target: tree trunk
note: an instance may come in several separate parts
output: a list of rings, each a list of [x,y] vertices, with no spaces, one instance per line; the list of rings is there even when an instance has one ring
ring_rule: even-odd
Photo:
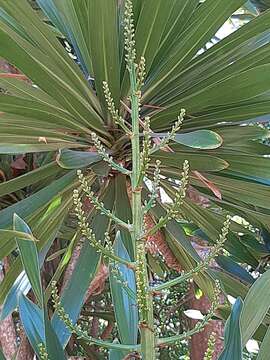
[[[20,344],[18,352],[16,358],[16,360],[33,360],[34,354],[34,353],[25,333],[22,330],[20,337]]]
[[[214,355],[212,360],[216,360],[221,351],[223,347],[223,343],[222,339],[224,330],[224,325],[222,321],[212,320],[204,329],[202,332],[196,334],[191,338],[190,343],[190,352],[192,360],[202,360],[206,351],[208,347],[208,341],[211,334],[214,333],[216,338]],[[209,310],[211,306],[211,303],[207,296],[203,296],[199,299],[196,299],[194,295],[194,289],[191,289],[193,296],[192,296],[189,304],[189,308],[199,310],[202,314],[206,314]],[[198,245],[197,243],[193,243],[194,248],[196,249],[201,258],[206,258],[210,250],[209,246],[203,246],[206,244]],[[196,321],[192,320],[192,327],[195,325]]]
[[[17,337],[13,320],[12,315],[8,315],[0,324],[0,342],[2,349],[3,352],[7,360],[11,360],[16,353],[17,349]],[[4,278],[5,272],[8,268],[8,262],[6,258],[5,260],[4,258],[2,270],[0,267],[0,280],[1,282]],[[2,309],[2,307],[1,306],[0,309],[0,313]]]
[[[196,334],[191,338],[190,343],[190,356],[191,360],[203,360],[206,351],[208,346],[208,341],[211,334],[215,333],[216,342],[215,343],[215,350],[213,360],[217,359],[223,347],[223,341],[220,339],[223,335],[223,331],[224,327],[222,321],[213,320],[206,326],[202,332]],[[194,295],[188,306],[192,309],[200,310],[203,314],[207,313],[210,308],[211,304],[208,298],[204,296],[197,300]],[[191,321],[193,328],[196,323],[195,319]]]

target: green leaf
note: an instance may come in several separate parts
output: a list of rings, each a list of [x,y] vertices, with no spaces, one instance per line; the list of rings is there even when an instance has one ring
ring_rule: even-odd
[[[219,155],[222,159],[226,161],[228,160],[230,164],[228,168],[229,171],[235,171],[241,174],[258,177],[265,178],[270,178],[270,162],[267,157],[252,155],[247,156],[244,154],[239,154],[231,153],[229,154],[223,154]]]
[[[31,301],[22,294],[19,299],[19,308],[20,318],[22,322],[24,329],[29,340],[31,345],[36,353],[39,354],[39,346],[41,343],[45,346],[49,359],[66,360],[66,358],[58,340],[57,335],[53,331],[50,323],[48,319],[47,314]]]
[[[46,312],[44,308],[44,319],[45,335],[46,341],[45,345],[47,350],[49,359],[54,359],[65,360],[67,359],[64,352],[62,347],[59,341],[59,336],[55,332],[52,327],[51,321],[49,320],[47,312]]]
[[[253,335],[259,326],[262,322],[270,306],[269,300],[270,296],[270,271],[268,270],[258,278],[249,290],[245,298],[242,310],[240,323],[241,327],[243,347],[247,342]]]
[[[147,84],[147,90],[145,96],[147,102],[150,97],[159,92],[171,81],[175,80],[179,72],[196,54],[217,31],[232,13],[236,10],[243,4],[245,0],[233,0],[227,1],[225,6],[223,0],[207,0],[198,7],[188,25],[178,38],[177,45],[173,47],[170,53],[163,57],[161,65],[152,78],[150,84]]]
[[[9,2],[1,0],[0,5],[10,16],[10,23],[1,22],[0,31],[0,39],[2,46],[0,52],[1,56],[17,66],[26,75],[38,86],[57,100],[60,105],[71,114],[76,117],[76,123],[83,125],[91,125],[99,132],[106,134],[101,117],[98,113],[100,109],[96,97],[77,66],[68,54],[53,32],[36,14],[26,0]],[[19,23],[27,37],[16,31],[12,25]]]
[[[119,334],[122,344],[137,344],[138,328],[138,311],[136,301],[136,299],[133,299],[123,287],[122,285],[118,283],[117,278],[113,274],[113,268],[111,265],[110,270],[110,282],[112,298],[114,306],[114,310]],[[136,294],[136,290],[135,275],[133,270],[127,268],[125,265],[119,264],[119,268],[121,276],[121,281],[126,282],[128,287]],[[116,237],[114,244],[114,248],[115,254],[125,259],[130,261],[130,258],[123,244],[121,237],[120,232],[117,232]]]
[[[222,227],[225,220],[224,216],[220,216],[220,215],[208,209],[204,208],[189,200],[185,199],[182,205],[182,210],[190,220],[200,228],[209,238],[211,242],[216,242],[219,236],[219,232]],[[225,243],[225,248],[238,259],[242,262],[250,264],[256,268],[259,265],[256,259],[253,255],[251,251],[244,246],[237,236],[230,231],[228,235],[227,240]],[[174,197],[174,188],[173,188],[167,184],[163,183],[163,188],[167,191],[169,196]],[[233,231],[243,232],[244,228],[239,229],[238,227]],[[234,224],[230,227],[233,228]]]
[[[97,272],[100,261],[100,255],[89,243],[89,241],[85,241],[81,246],[81,250],[74,269],[70,278],[61,296],[61,302],[66,312],[74,323],[76,322],[80,314],[81,308],[84,303],[86,293],[92,280]],[[91,220],[90,225],[97,239],[102,241],[104,238],[104,234],[107,230],[109,225],[109,221],[107,217],[101,215],[95,212],[93,216],[91,213]],[[70,337],[70,333],[66,328],[63,322],[62,322],[55,313],[52,319],[52,325],[54,330],[59,336],[60,343],[64,346],[66,345]],[[113,208],[115,195],[115,185],[113,180],[112,180],[102,196],[102,200],[106,208],[111,209]]]
[[[221,270],[214,270],[213,273],[216,279],[218,279],[226,293],[236,298],[239,296],[243,299],[244,299],[248,291],[248,284],[245,284],[242,280],[241,282],[232,276]]]
[[[109,360],[122,360],[127,354],[128,353],[118,350],[110,350],[109,355]]]
[[[259,140],[264,139],[269,137],[269,130],[260,126],[250,125],[246,126],[237,127],[233,126],[227,126],[216,130],[223,140],[223,142],[225,146],[234,144],[239,143],[240,145],[243,141],[248,140]],[[241,137],[239,137],[240,132],[241,133]]]
[[[19,275],[14,281],[5,299],[4,305],[3,305],[0,317],[0,321],[4,320],[17,306],[18,300],[21,295],[21,294],[26,295],[30,291],[31,287],[25,271],[24,271],[19,274]],[[9,272],[9,277],[11,272],[15,273],[14,272],[14,264],[12,268]],[[2,286],[3,288],[3,283]]]
[[[40,337],[45,340],[43,343],[50,358],[65,359],[64,354],[57,337],[53,331],[47,315],[46,308],[44,301],[41,279],[39,265],[39,259],[36,244],[33,240],[25,240],[20,238],[16,238],[20,252],[21,257],[24,268],[34,293],[43,312],[40,312],[29,300],[27,308],[29,313],[28,313],[24,314],[24,322],[22,319],[27,335],[30,333],[30,338],[33,334],[33,341],[38,339]],[[14,228],[31,234],[31,230],[25,222],[14,213]],[[30,323],[34,320],[35,327],[36,325],[36,319],[32,319],[33,312],[36,316],[41,315],[42,326],[37,329]],[[22,316],[22,308],[23,304],[26,305],[26,299],[22,293],[21,295],[22,301],[19,299],[20,316]],[[37,352],[39,342],[32,345]],[[29,314],[31,310],[32,314]],[[41,333],[44,332],[44,335]]]
[[[80,18],[82,27],[85,27],[86,33],[86,38],[88,42],[89,51],[92,55],[92,75],[95,79],[95,83],[99,97],[102,101],[104,110],[107,110],[107,107],[103,89],[103,81],[106,81],[109,85],[113,97],[117,107],[119,103],[120,87],[120,72],[118,34],[118,0],[113,0],[109,1],[105,0],[92,0],[86,7],[86,16],[85,23],[81,16]],[[74,6],[78,11],[80,8],[78,2],[73,0]],[[91,29],[89,29],[89,24],[91,24]]]
[[[242,360],[242,342],[241,337],[240,320],[240,316],[243,305],[241,298],[238,298],[234,304],[232,310],[231,314],[226,323],[225,330],[224,349],[218,359],[221,360]]]
[[[31,284],[32,288],[40,306],[43,306],[43,296],[41,280],[39,267],[39,263],[38,254],[35,242],[32,240],[27,240],[17,237],[16,238],[17,244],[20,251],[20,255],[26,273]],[[31,231],[27,224],[16,214],[14,214],[14,220],[13,227],[14,225],[14,230],[24,232],[31,235]]]
[[[179,113],[179,108],[192,109],[192,113],[200,112],[203,110],[214,108],[220,105],[227,107],[224,105],[233,105],[249,99],[251,103],[253,98],[264,93],[269,90],[270,72],[270,64],[266,64],[264,65],[258,66],[240,73],[234,74],[222,81],[210,85],[197,92],[192,92],[192,94],[188,96],[184,96],[176,102],[175,101],[171,107],[167,107],[165,111],[162,111],[152,118],[152,122],[157,128],[168,116],[176,118]]]
[[[227,176],[226,177],[217,175],[208,174],[207,179],[212,182],[218,187],[221,192],[223,199],[233,198],[233,201],[240,202],[240,201],[245,203],[263,208],[270,209],[269,203],[267,200],[267,196],[269,192],[269,186],[248,182],[243,180],[235,179],[231,178]],[[200,184],[200,186],[198,181],[192,183],[200,187],[204,185]],[[209,191],[206,192],[209,194]],[[252,194],[252,197],[249,195]]]
[[[30,172],[17,177],[7,181],[3,182],[0,183],[0,196],[4,196],[5,195],[16,191],[45,179],[53,175],[58,175],[61,170],[57,165],[55,161],[51,163],[47,164],[36,169]]]
[[[162,0],[147,0],[149,1],[133,1],[134,13],[138,12],[138,18],[136,22],[135,40],[136,46],[136,51],[138,60],[143,56],[146,60],[146,73],[147,75],[159,49],[162,37],[164,34],[164,27],[168,22],[172,11],[176,11],[179,9],[174,9],[175,1],[169,1],[166,5],[166,7],[163,6],[164,4]],[[123,80],[122,89],[122,97],[126,96],[129,89],[127,71]],[[160,58],[158,55],[156,59],[158,63]],[[124,56],[122,56],[122,63],[123,65]],[[136,7],[136,2],[137,2],[138,7]]]
[[[0,154],[19,154],[30,153],[43,152],[47,152],[57,150],[60,148],[68,148],[77,147],[79,146],[74,144],[68,143],[62,143],[34,144],[16,144],[2,143],[0,146]]]
[[[62,168],[67,169],[76,169],[83,168],[87,166],[98,162],[102,160],[101,156],[94,152],[90,152],[74,151],[66,149],[64,149],[60,151],[58,156],[56,160],[57,162]]]
[[[175,137],[175,141],[180,144],[194,148],[201,149],[215,149],[221,146],[223,141],[221,137],[216,133],[212,131],[206,130],[199,130],[191,133],[181,134],[177,134]]]
[[[191,170],[204,171],[219,171],[227,168],[229,163],[217,157],[208,155],[200,154],[194,154],[187,152],[170,153],[162,151],[159,151],[150,156],[152,160],[161,159],[161,170],[163,171],[162,166],[178,168],[177,174],[178,178],[180,174],[179,169],[181,169],[183,164],[185,160],[188,160],[190,165]],[[164,169],[164,172],[168,170],[168,175],[173,169]]]
[[[39,350],[38,345],[42,343],[43,345],[45,342],[45,336],[43,318],[43,311],[36,305],[26,297],[22,294],[19,298],[19,308],[20,318],[22,322],[24,329],[28,339],[36,354],[39,354]]]
[[[6,360],[6,359],[1,348],[0,349],[0,360]]]
[[[201,149],[215,149],[221,146],[223,141],[221,136],[219,134],[209,130],[200,130],[192,132],[180,134],[176,134],[174,141],[178,143],[192,148]],[[160,137],[166,136],[166,134],[155,134],[151,136],[155,136]]]
[[[39,252],[40,267],[42,265],[46,255],[69,209],[72,199],[67,195],[66,198],[59,202],[52,201],[48,208],[44,209],[43,211],[39,216],[39,220],[33,217],[28,221],[37,237],[40,240],[36,242]],[[27,294],[31,286],[22,266],[20,257],[17,257],[10,268],[0,285],[0,304],[5,300],[2,311],[1,316],[3,319],[16,308],[18,296],[22,293]],[[12,250],[15,246],[15,244],[9,248]],[[46,228],[46,232],[44,232],[44,228]]]
[[[178,0],[174,2],[173,9],[171,10],[170,17],[167,22],[162,35],[162,40],[159,45],[157,53],[151,70],[154,70],[158,66],[160,61],[162,61],[164,54],[169,52],[176,45],[178,40],[181,36],[183,31],[188,27],[190,19],[191,19],[198,4],[198,0]],[[163,7],[162,11],[165,9]]]
[[[247,270],[231,259],[233,258],[229,257],[231,256],[219,255],[215,260],[220,267],[227,272],[232,275],[239,279],[251,284],[255,281],[254,279]]]
[[[269,325],[266,333],[260,346],[260,348],[257,358],[256,356],[256,360],[267,360],[269,359],[270,345],[270,328]]]
[[[57,3],[53,0],[37,0],[38,4],[47,16],[56,27],[70,42],[73,46],[76,54],[79,59],[85,75],[91,73],[92,64],[87,43],[87,27],[84,28],[80,23],[79,19],[76,15],[74,6],[70,6],[72,3],[65,4],[58,1]],[[82,11],[79,15],[86,18],[87,14],[87,11]],[[75,1],[74,3],[75,7],[76,5]]]
[[[132,221],[132,217],[131,206],[129,198],[127,192],[127,180],[126,176],[120,174],[116,177],[116,181],[115,185],[116,187],[115,210],[115,215],[120,219],[121,219],[127,223]],[[125,247],[127,250],[130,258],[133,262],[134,259],[134,244],[132,244],[132,240],[129,231],[124,229],[118,228],[121,234],[121,238]]]
[[[52,183],[27,198],[24,199],[19,202],[12,205],[7,208],[0,211],[0,227],[3,228],[11,226],[12,222],[12,217],[15,212],[18,216],[26,218],[39,209],[43,207],[50,202],[51,199],[57,195],[59,195],[65,191],[69,188],[72,188],[72,184],[76,178],[75,170],[70,172]]]
[[[144,2],[143,0],[142,7],[136,28],[136,49],[139,59],[142,55],[146,60],[146,71],[148,72],[154,59],[156,54],[159,49],[161,39],[164,35],[164,28],[167,23],[175,5],[175,1],[169,1],[164,8],[164,2],[161,0],[149,0]]]

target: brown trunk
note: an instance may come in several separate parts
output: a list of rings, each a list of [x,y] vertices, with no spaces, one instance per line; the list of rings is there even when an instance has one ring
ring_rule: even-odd
[[[199,333],[194,335],[191,339],[190,343],[191,353],[191,360],[202,360],[207,349],[208,345],[208,341],[211,334],[214,333],[216,338],[214,355],[212,360],[216,360],[221,351],[223,347],[223,343],[222,339],[224,330],[224,325],[222,321],[213,320],[205,327],[203,331]],[[202,296],[200,299],[196,299],[194,295],[190,299],[189,308],[194,309],[201,311],[202,314],[206,314],[211,306],[210,301],[207,296]],[[210,248],[206,246],[206,244],[201,243],[200,245],[197,243],[193,243],[194,248],[196,249],[201,258],[206,258],[210,250]],[[197,321],[192,320],[192,325],[193,327]],[[193,294],[194,294],[193,288],[191,290]]]
[[[75,247],[72,254],[69,262],[65,271],[63,281],[62,288],[62,290],[63,292],[68,283],[72,275],[78,260],[80,255],[83,243],[84,242],[79,241],[77,245]]]
[[[34,353],[28,340],[27,337],[23,331],[22,330],[21,336],[19,337],[21,337],[19,349],[16,358],[16,360],[33,360],[34,354]]]
[[[17,349],[17,339],[14,322],[12,316],[13,315],[8,315],[0,324],[0,343],[4,354],[7,360],[11,360],[16,353]],[[3,266],[2,270],[0,267],[0,280],[1,282],[4,278],[5,272],[8,268],[8,262],[5,258],[3,262]],[[0,307],[0,312],[2,309],[2,307]]]
[[[223,322],[221,321],[213,320],[207,325],[201,333],[196,334],[191,338],[190,345],[190,356],[191,360],[203,360],[206,351],[208,346],[208,340],[211,334],[215,333],[216,340],[215,345],[215,352],[212,360],[216,360],[222,349],[223,345],[223,341],[221,340],[221,336],[223,336]],[[205,296],[204,296],[198,300],[193,296],[192,300],[190,301],[189,306],[192,309],[200,310],[203,314],[207,313],[211,305],[209,299]],[[194,327],[196,321],[192,319],[192,327]]]
[[[203,331],[193,336],[190,341],[190,355],[191,360],[203,360],[206,351],[208,346],[208,341],[211,334],[215,333],[216,342],[215,343],[215,352],[213,358],[213,360],[217,359],[223,347],[223,343],[222,339],[224,330],[224,325],[222,321],[211,321],[204,329]],[[191,299],[189,303],[189,308],[199,310],[202,314],[206,314],[210,308],[211,304],[208,298],[205,295],[198,300],[195,298],[193,289],[191,289],[192,293]],[[188,192],[188,197],[195,203],[205,208],[207,208],[209,204],[209,200],[201,195],[195,188],[189,187]],[[193,246],[203,260],[210,253],[210,248],[207,243],[202,242],[198,239],[194,238]],[[208,181],[208,185],[210,189],[217,197],[221,196],[219,189],[209,182]],[[196,175],[201,180],[202,175],[198,172]],[[195,325],[196,321],[192,320],[191,322],[193,327]],[[204,183],[208,180],[204,178]]]

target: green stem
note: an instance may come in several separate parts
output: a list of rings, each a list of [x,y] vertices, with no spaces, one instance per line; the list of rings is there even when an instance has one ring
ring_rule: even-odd
[[[152,293],[148,291],[149,285],[146,256],[144,248],[144,241],[142,240],[143,228],[142,201],[142,185],[140,179],[141,164],[140,155],[140,144],[139,121],[139,96],[137,88],[137,80],[135,63],[131,64],[129,71],[131,87],[132,133],[131,139],[132,147],[132,172],[131,176],[132,190],[132,203],[133,229],[131,233],[134,246],[135,246],[136,262],[137,260],[136,279],[138,304],[140,317],[141,339],[141,352],[144,360],[155,360],[155,343],[153,313],[153,302]]]

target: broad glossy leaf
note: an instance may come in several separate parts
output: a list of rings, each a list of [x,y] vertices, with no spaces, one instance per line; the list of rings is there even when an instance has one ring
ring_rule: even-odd
[[[221,136],[219,134],[209,130],[200,130],[192,132],[176,134],[174,141],[178,143],[192,148],[201,149],[215,149],[221,146],[223,141]],[[155,134],[151,136],[163,137],[167,135],[165,134]]]
[[[215,149],[221,146],[223,141],[221,136],[220,136],[216,133],[212,131],[206,130],[199,130],[194,132],[183,134],[178,134],[174,137],[176,142],[189,147],[200,149]]]
[[[231,314],[226,323],[225,330],[224,349],[222,353],[218,359],[221,360],[242,360],[242,344],[240,324],[240,316],[243,305],[241,298],[238,298],[234,304],[232,310]]]

